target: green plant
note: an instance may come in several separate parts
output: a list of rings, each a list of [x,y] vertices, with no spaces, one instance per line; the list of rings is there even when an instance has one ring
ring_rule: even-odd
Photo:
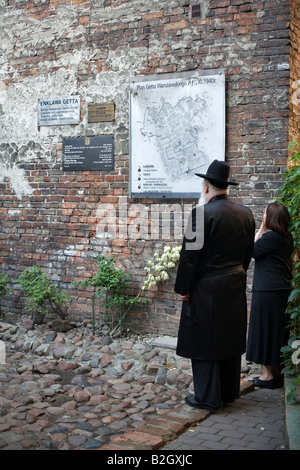
[[[0,274],[0,299],[10,292],[10,290],[8,287],[9,280],[9,276],[5,274],[1,273]],[[1,308],[0,309],[0,315],[3,315]]]
[[[26,268],[18,278],[18,284],[24,293],[26,300],[26,304],[25,309],[30,312],[33,319],[39,322],[43,320],[44,316],[50,312],[54,313],[65,319],[67,315],[66,312],[66,305],[70,300],[65,291],[61,290],[56,286],[52,282],[42,270],[39,266],[35,266],[32,268]]]
[[[111,320],[111,315],[114,310],[119,310],[121,316],[122,307],[123,308],[131,304],[132,300],[126,292],[126,291],[130,286],[128,279],[130,274],[116,267],[116,259],[110,256],[109,257],[103,256],[97,256],[97,264],[98,270],[96,274],[90,278],[81,281],[77,284],[83,287],[93,287],[95,291],[95,296],[103,300],[106,314],[106,319],[109,323]],[[95,324],[94,297],[93,300],[93,306],[92,310],[93,318],[93,330]]]
[[[6,295],[9,291],[8,287],[7,286],[9,282],[9,276],[5,274],[1,273],[0,274],[0,298]]]
[[[277,200],[288,208],[291,218],[289,229],[294,239],[293,269],[292,290],[289,297],[288,306],[286,312],[290,318],[289,326],[291,333],[288,344],[281,349],[283,357],[283,363],[284,367],[283,372],[294,375],[298,372],[298,363],[293,359],[295,356],[295,345],[300,339],[300,312],[299,308],[300,302],[300,274],[299,269],[300,263],[299,259],[300,239],[300,215],[299,211],[300,207],[300,152],[296,151],[291,159],[291,165],[287,173],[283,175],[285,180],[280,191],[280,196]],[[296,142],[292,142],[289,147],[297,147],[300,145]]]
[[[149,273],[143,285],[140,289],[136,296],[128,302],[128,306],[125,312],[121,315],[119,323],[116,326],[110,333],[111,337],[121,326],[123,321],[128,313],[136,302],[140,301],[144,302],[146,299],[140,299],[140,295],[146,290],[156,285],[169,279],[168,270],[175,268],[175,267],[180,255],[181,247],[179,245],[172,248],[168,246],[165,247],[162,256],[155,252],[154,257],[156,261],[156,265],[152,260],[147,261],[149,266],[145,266],[145,271]]]
[[[295,401],[296,400],[297,402],[297,395],[298,397],[298,402],[300,397],[299,398],[300,380],[300,375],[298,375],[296,380],[294,381],[292,386],[290,388],[287,395],[287,403],[289,404]]]

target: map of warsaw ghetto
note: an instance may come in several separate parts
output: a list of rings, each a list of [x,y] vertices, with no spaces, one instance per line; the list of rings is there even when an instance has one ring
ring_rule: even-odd
[[[199,178],[195,176],[195,172],[205,173],[208,166],[215,158],[224,159],[225,123],[225,83],[223,71],[219,71],[209,75],[198,75],[196,72],[172,75],[171,77],[157,76],[153,79],[145,78],[132,81],[130,89],[131,111],[131,193],[134,197],[199,197],[201,189]]]

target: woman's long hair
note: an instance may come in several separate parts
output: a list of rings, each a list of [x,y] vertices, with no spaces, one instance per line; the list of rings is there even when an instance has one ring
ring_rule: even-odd
[[[275,202],[268,205],[266,211],[266,227],[270,230],[277,232],[286,237],[290,237],[291,235],[288,229],[288,226],[291,218],[287,208],[283,205]]]

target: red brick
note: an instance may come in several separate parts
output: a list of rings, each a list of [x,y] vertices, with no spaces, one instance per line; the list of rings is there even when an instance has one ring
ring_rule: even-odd
[[[137,431],[133,431],[125,433],[122,437],[124,437],[123,438],[138,442],[139,443],[144,444],[151,447],[153,449],[157,449],[163,445],[164,443],[163,439],[159,437],[155,436],[151,434]]]
[[[169,429],[171,428],[166,428],[162,426],[155,426],[151,424],[147,424],[147,425],[136,428],[138,432],[145,432],[149,434],[152,434],[161,438],[164,442],[168,442],[169,440],[173,440],[179,434]]]
[[[61,5],[67,5],[72,23],[64,35],[55,35],[49,44],[45,38],[31,45],[34,34],[19,35],[14,42],[14,49],[6,51],[7,73],[0,85],[1,93],[27,83],[33,83],[47,73],[49,77],[63,73],[72,78],[73,73],[79,90],[88,90],[89,82],[99,78],[100,89],[102,73],[108,70],[111,77],[119,77],[117,68],[113,71],[107,59],[117,51],[122,60],[126,60],[128,49],[134,47],[141,58],[132,71],[133,75],[147,75],[177,72],[196,69],[222,67],[226,74],[226,156],[240,185],[234,196],[240,202],[249,204],[258,219],[261,215],[262,207],[271,194],[276,194],[284,168],[288,141],[288,108],[283,99],[278,104],[273,94],[279,90],[282,96],[288,95],[289,79],[296,81],[300,76],[299,35],[300,6],[298,0],[291,0],[291,30],[288,30],[289,1],[252,2],[243,0],[210,1],[207,17],[189,21],[189,7],[173,7],[165,0],[161,2],[159,11],[147,0],[149,7],[146,13],[138,9],[131,15],[124,1],[105,2],[105,7],[94,1],[77,0],[67,1],[50,0],[50,4],[41,6],[40,2],[8,2],[7,10],[11,13],[18,10],[26,17],[35,18],[43,28],[43,21],[59,22],[58,9]],[[66,285],[72,297],[69,313],[75,321],[91,317],[91,290],[76,289],[71,283],[82,276],[90,277],[95,271],[95,255],[107,248],[130,273],[131,291],[135,296],[145,279],[144,265],[156,250],[161,252],[166,242],[161,240],[102,240],[97,237],[97,208],[100,203],[113,204],[117,213],[119,196],[129,196],[129,156],[127,152],[129,122],[119,123],[119,111],[125,102],[118,101],[116,122],[109,124],[109,131],[115,134],[118,147],[115,157],[115,171],[63,172],[61,168],[62,146],[62,134],[54,128],[48,129],[52,137],[46,142],[51,151],[44,154],[42,132],[38,131],[35,137],[36,150],[31,150],[33,160],[21,157],[26,144],[26,137],[14,139],[17,149],[11,147],[7,157],[20,149],[19,162],[33,191],[19,200],[11,189],[9,178],[0,184],[0,208],[1,270],[12,272],[14,278],[26,267],[36,263],[51,271],[57,280],[58,285]],[[142,294],[152,302],[133,308],[126,319],[126,326],[135,330],[177,335],[181,304],[174,292],[175,269],[169,281]],[[289,138],[300,140],[299,109],[291,106]],[[19,314],[21,307],[17,288],[14,294],[1,299],[1,307]],[[72,64],[66,59],[72,51],[85,52],[82,45],[88,45],[91,55],[84,64]],[[86,130],[83,120],[80,126],[66,126],[63,131],[74,136]],[[278,71],[278,65],[287,62],[289,58],[288,33],[291,33],[290,71]],[[81,118],[85,118],[88,94],[82,93]],[[150,205],[161,201],[145,199],[127,201]],[[126,84],[118,82],[118,98],[125,94]],[[104,129],[101,124],[88,129],[96,134]],[[110,15],[110,20],[104,23],[101,8]],[[258,183],[249,180],[260,170]],[[18,106],[14,110],[14,118],[18,119]],[[93,8],[93,23],[89,24]],[[11,215],[7,211],[20,211]],[[263,163],[267,156],[268,164]]]

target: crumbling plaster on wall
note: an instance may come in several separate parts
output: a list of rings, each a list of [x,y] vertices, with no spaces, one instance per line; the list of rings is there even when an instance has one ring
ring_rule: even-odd
[[[143,48],[128,49],[128,52],[116,50],[103,50],[82,44],[80,50],[55,51],[55,43],[67,36],[72,43],[85,34],[84,28],[78,25],[72,29],[75,13],[66,7],[58,7],[56,17],[48,18],[43,21],[38,21],[19,12],[4,15],[3,27],[0,33],[0,47],[2,51],[2,59],[0,59],[0,75],[4,78],[0,83],[0,136],[1,142],[8,143],[16,142],[24,146],[32,139],[40,144],[38,155],[30,151],[26,152],[15,149],[19,157],[13,162],[7,148],[1,149],[0,168],[0,177],[2,182],[8,179],[18,198],[32,194],[33,190],[26,179],[24,170],[18,168],[17,164],[52,158],[47,148],[50,142],[53,149],[60,145],[64,137],[113,133],[117,134],[120,129],[120,138],[116,140],[115,154],[122,154],[128,152],[129,113],[128,94],[130,77],[136,67],[140,68],[148,52]],[[39,98],[69,95],[80,94],[82,101],[82,120],[78,126],[53,126],[38,128],[37,115]],[[115,101],[116,109],[116,123],[92,124],[87,123],[87,108],[89,103],[98,103]],[[53,47],[53,54],[48,57],[41,56],[40,63],[36,63],[34,73],[24,77],[23,70],[19,68],[20,61],[26,61],[27,56],[39,56],[41,50]],[[104,63],[106,70],[99,73],[96,65],[100,60]],[[80,81],[77,76],[87,73],[88,79]],[[11,81],[4,81],[7,76]],[[12,23],[17,28],[11,28]]]
[[[41,19],[30,17],[22,10],[7,10],[2,16],[2,23],[0,33],[0,40],[1,48],[6,54],[13,55],[17,65],[19,58],[23,59],[27,57],[39,56],[41,52],[47,47],[54,47],[60,41],[71,34],[74,40],[84,34],[84,27],[78,24],[74,29],[74,25],[76,18],[76,14],[72,9],[62,6],[58,6],[55,15]]]
[[[20,199],[25,195],[32,195],[35,189],[31,186],[26,177],[25,170],[18,165],[26,163],[24,164],[34,161],[43,157],[48,160],[51,159],[51,153],[52,151],[51,146],[47,145],[42,146],[32,140],[30,140],[18,145],[12,141],[9,143],[0,143],[0,183],[8,182],[18,199]]]
[[[15,193],[18,199],[21,199],[25,195],[29,195],[33,193],[33,189],[28,182],[26,178],[24,170],[18,167],[14,164],[10,165],[6,164],[2,165],[1,163],[0,168],[0,183],[1,183],[7,180],[9,181],[11,188]]]
[[[234,194],[261,216],[261,209],[278,188],[279,177],[285,165],[285,134],[288,120],[287,111],[288,71],[280,66],[288,59],[288,0],[269,0],[265,2],[252,2],[248,0],[227,0],[220,2],[213,0],[145,0],[65,0],[61,2],[56,0],[0,0],[0,147],[1,229],[0,240],[4,270],[13,275],[35,262],[48,271],[49,275],[72,293],[72,314],[81,319],[89,317],[90,293],[73,292],[72,283],[93,271],[95,256],[111,251],[132,275],[134,289],[143,282],[145,261],[164,246],[164,240],[137,240],[110,239],[99,222],[99,205],[107,204],[118,213],[120,198],[129,194],[129,81],[133,76],[181,72],[197,69],[225,68],[226,74],[226,105],[227,116],[226,155],[241,186]],[[114,134],[115,152],[114,170],[107,172],[75,172],[61,171],[63,137],[94,136]],[[81,96],[81,122],[77,125],[37,127],[38,98],[72,95]],[[171,284],[154,293],[150,311],[138,311],[132,321],[150,328],[171,329],[176,326],[179,307]],[[88,105],[115,102],[115,122],[88,123]],[[189,5],[201,2],[201,18],[192,20],[189,15]],[[5,303],[7,311],[19,309],[9,298]]]
[[[0,58],[0,72],[3,77],[8,77],[12,82],[7,85],[3,80],[0,84],[0,137],[2,142],[18,142],[24,145],[32,139],[40,143],[39,158],[49,160],[49,152],[42,150],[51,142],[53,149],[60,145],[64,137],[102,133],[114,133],[116,137],[115,154],[128,154],[129,111],[128,96],[130,77],[134,75],[136,70],[143,70],[143,64],[147,64],[149,55],[162,57],[162,42],[151,35],[147,38],[147,46],[117,49],[87,43],[87,30],[78,21],[78,10],[71,5],[61,5],[54,3],[52,16],[36,18],[24,10],[16,10],[4,9],[2,25],[0,32],[0,47],[2,51]],[[78,94],[82,97],[82,122],[77,126],[37,127],[37,113],[38,99],[42,97],[71,95]],[[102,30],[117,23],[120,17],[131,29],[150,9],[149,4],[141,5],[138,0],[130,2],[112,2],[107,8],[104,1],[95,3],[88,11],[91,31]],[[237,49],[231,50],[234,37],[216,38],[212,51],[208,53],[204,59],[209,64],[213,55],[215,60],[229,60],[231,67],[240,66],[244,80],[251,79],[254,70],[244,70],[243,60],[237,57]],[[113,101],[116,105],[116,124],[112,123],[98,125],[87,123],[87,107],[89,103],[106,102]],[[12,163],[10,155],[3,152],[0,166],[1,179],[12,176],[18,163],[35,161],[37,157],[30,152],[19,155],[18,162]],[[171,52],[179,49],[186,50],[192,37],[198,37],[192,29],[189,35],[187,27],[183,36],[168,44],[170,51],[161,62],[162,67],[171,64],[175,59]],[[18,197],[32,193],[32,189],[26,180],[24,170],[19,170]],[[260,45],[246,36],[241,38],[238,48],[248,51],[256,50]],[[272,97],[284,108],[286,101],[286,91],[272,89]],[[23,75],[24,70],[20,67],[28,67],[26,59],[35,58],[32,75]],[[168,3],[168,9],[183,9],[186,2],[182,0],[175,0]],[[209,0],[202,5],[202,16],[208,12]],[[263,101],[270,100],[270,92],[263,96]],[[219,56],[214,52],[219,43]],[[103,69],[99,72],[99,62],[103,63]],[[185,54],[183,53],[182,66],[184,66]],[[240,98],[236,95],[231,103]],[[179,71],[181,66],[180,60],[177,65]],[[85,81],[80,78],[86,74]],[[156,6],[152,4],[152,12]]]
[[[109,59],[113,70],[96,75],[93,81],[88,80],[78,85],[77,75],[78,71],[75,65],[67,71],[62,68],[53,73],[20,81],[10,86],[3,87],[0,96],[0,103],[2,107],[2,112],[0,116],[0,140],[7,143],[16,142],[23,145],[33,139],[41,145],[38,155],[32,151],[22,152],[15,150],[19,155],[17,162],[12,163],[10,154],[5,150],[1,151],[0,168],[1,181],[7,176],[13,182],[17,163],[34,161],[38,158],[49,162],[49,157],[52,158],[47,149],[50,143],[53,149],[61,144],[64,137],[114,133],[118,135],[118,128],[121,133],[116,141],[115,154],[124,154],[128,151],[129,113],[129,81],[133,64],[138,62],[138,58],[143,55],[136,50],[130,54],[125,59],[116,52],[110,52]],[[53,96],[73,95],[78,93],[82,99],[82,121],[76,126],[48,126],[38,128],[37,114],[38,110],[38,99]],[[114,102],[116,106],[116,123],[93,124],[88,123],[88,103]],[[18,173],[18,177],[22,184],[18,184],[17,197],[33,193],[25,178],[25,173],[21,169]],[[79,67],[84,52],[82,51],[77,57]],[[115,78],[116,68],[120,68],[117,81]]]

